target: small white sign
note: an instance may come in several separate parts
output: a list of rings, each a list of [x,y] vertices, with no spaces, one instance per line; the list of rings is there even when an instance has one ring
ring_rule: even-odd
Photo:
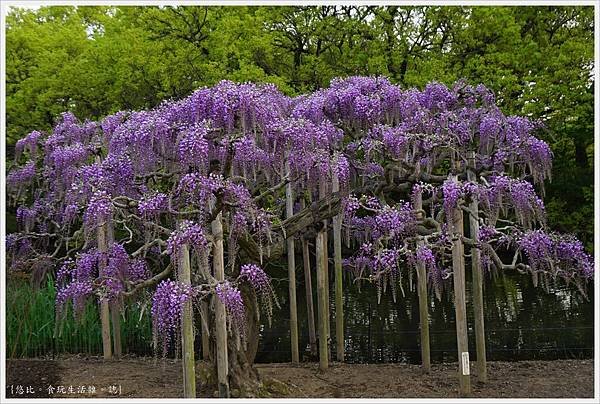
[[[462,352],[462,374],[466,376],[470,375],[469,358],[469,352]]]

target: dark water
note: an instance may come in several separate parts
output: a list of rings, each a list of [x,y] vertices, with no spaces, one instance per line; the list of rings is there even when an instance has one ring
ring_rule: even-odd
[[[587,291],[590,300],[586,300],[576,289],[560,285],[553,286],[548,293],[540,287],[535,287],[530,277],[516,273],[500,273],[493,276],[487,276],[484,284],[485,322],[488,360],[513,360],[579,358],[593,358],[594,331],[593,284]],[[400,290],[394,303],[390,291],[383,294],[378,305],[375,286],[363,284],[360,289],[348,279],[344,279],[345,353],[348,362],[397,362],[420,363],[419,324],[418,302],[416,290],[410,290],[408,278],[403,280],[404,296]],[[431,358],[433,362],[456,361],[455,313],[450,281],[440,300],[429,294]],[[289,307],[287,299],[287,282],[283,280],[275,286],[280,297],[281,310],[275,310],[272,326],[264,325],[256,362],[286,362],[291,360],[289,329]],[[308,329],[306,315],[306,304],[303,273],[300,268],[297,272],[298,286],[299,333],[301,356],[309,353]],[[469,329],[469,342],[471,357],[475,358],[473,311],[470,299],[470,280],[467,273],[467,305]],[[330,294],[332,350],[335,354],[335,309],[333,283],[334,276],[330,274],[331,289]],[[316,312],[316,296],[314,302]]]

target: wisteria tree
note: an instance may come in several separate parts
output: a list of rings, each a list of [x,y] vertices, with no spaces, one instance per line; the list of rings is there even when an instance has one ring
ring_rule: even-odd
[[[428,289],[439,295],[453,278],[461,392],[469,394],[468,350],[466,341],[465,256],[472,265],[479,374],[485,381],[485,350],[481,277],[491,270],[515,270],[529,274],[543,286],[559,279],[577,284],[582,292],[593,275],[593,261],[576,239],[546,230],[543,202],[536,193],[550,177],[552,153],[546,144],[533,135],[541,124],[519,117],[507,117],[495,106],[493,94],[484,87],[458,82],[451,89],[433,82],[423,90],[404,90],[381,77],[355,77],[333,80],[329,88],[296,98],[285,97],[273,86],[222,82],[212,88],[202,88],[183,100],[166,102],[151,111],[122,111],[99,122],[81,122],[66,112],[50,134],[32,132],[17,143],[16,167],[6,176],[12,203],[16,204],[20,232],[6,236],[12,270],[33,271],[37,280],[48,270],[56,271],[57,287],[56,316],[61,317],[69,301],[77,317],[89,299],[99,300],[105,356],[112,356],[109,325],[112,321],[114,353],[120,354],[119,311],[125,301],[150,301],[156,350],[165,353],[173,346],[182,346],[185,397],[195,397],[193,330],[203,333],[203,354],[217,370],[219,395],[230,396],[230,388],[250,392],[259,377],[251,367],[257,347],[260,307],[268,317],[277,299],[264,268],[268,260],[278,260],[287,250],[292,351],[292,362],[298,361],[294,238],[302,238],[305,276],[310,277],[306,239],[316,238],[320,359],[323,370],[327,367],[329,326],[328,236],[331,232],[335,273],[337,359],[343,361],[342,264],[355,279],[375,282],[380,293],[390,288],[395,297],[403,278],[418,275],[423,365],[429,369],[427,302]],[[342,237],[347,244],[342,261]],[[306,291],[312,308],[312,288]]]

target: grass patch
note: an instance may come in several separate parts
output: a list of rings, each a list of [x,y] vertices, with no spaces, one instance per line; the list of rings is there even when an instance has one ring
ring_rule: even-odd
[[[7,279],[6,308],[6,352],[8,358],[26,358],[65,354],[75,354],[98,355],[102,354],[102,341],[98,307],[91,298],[81,318],[74,320],[72,313],[72,307],[68,307],[63,320],[57,322],[55,314],[55,304],[56,288],[52,279],[48,278],[39,290],[34,290],[26,279]],[[138,303],[126,304],[121,316],[121,333],[123,353],[146,355],[152,355],[152,327],[148,309],[144,310]]]

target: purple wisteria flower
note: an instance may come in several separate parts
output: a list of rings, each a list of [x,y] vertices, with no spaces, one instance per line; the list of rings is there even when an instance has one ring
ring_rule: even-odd
[[[195,296],[194,289],[189,285],[171,280],[163,280],[157,287],[152,299],[152,306],[151,310],[153,325],[153,331],[156,338],[161,342],[161,350],[166,354],[169,343],[173,340],[174,335],[177,335],[184,306],[184,304]]]
[[[232,285],[228,280],[224,282],[220,283],[216,286],[215,291],[218,298],[223,304],[225,306],[228,315],[231,320],[232,324],[242,336],[244,336],[246,327],[245,318],[245,306],[239,289]]]
[[[240,277],[248,281],[252,286],[256,290],[262,293],[270,293],[271,289],[270,278],[258,265],[254,264],[246,264],[241,266],[240,273]]]
[[[38,131],[32,131],[23,138],[18,140],[15,145],[15,155],[17,160],[23,152],[26,151],[30,152],[31,157],[35,157],[38,147],[40,138],[44,135]]]
[[[432,285],[438,299],[441,299],[441,293],[443,289],[443,280],[447,277],[447,273],[438,265],[436,258],[431,248],[427,246],[423,245],[416,248],[415,258],[416,262],[423,264],[426,270],[428,280]]]
[[[205,166],[208,162],[208,156],[209,146],[206,137],[208,129],[206,123],[199,123],[184,131],[178,143],[178,156],[181,163],[195,167],[200,167]]]
[[[541,230],[536,230],[525,233],[518,242],[519,246],[525,253],[529,261],[531,266],[534,270],[548,268],[550,264],[549,258],[553,247],[553,241],[551,237]]]
[[[93,195],[84,214],[84,221],[88,227],[96,226],[107,220],[112,215],[113,207],[111,199],[107,192],[103,190],[97,190]]]
[[[138,204],[138,210],[141,215],[149,217],[158,215],[160,213],[167,210],[168,206],[168,196],[163,193],[158,192],[148,195],[144,195],[140,200]]]
[[[567,278],[571,278],[578,275],[586,279],[593,277],[594,266],[592,257],[586,253],[582,243],[571,236],[560,235],[552,233],[547,233],[542,230],[532,230],[524,233],[518,240],[518,247],[523,250],[527,258],[529,265],[533,271],[544,271]]]
[[[73,314],[76,319],[80,319],[83,314],[88,297],[92,296],[93,292],[92,281],[73,281],[65,287],[57,291],[55,303],[56,303],[56,309],[58,313],[64,313],[65,305],[69,299],[73,301]]]
[[[454,209],[458,206],[458,202],[462,195],[463,191],[460,185],[455,179],[450,178],[445,180],[442,186],[443,198],[443,205],[446,215],[449,221],[454,215]]]
[[[14,188],[25,185],[29,184],[35,177],[36,173],[36,168],[34,160],[29,160],[24,166],[20,167],[14,169],[9,172],[6,178],[7,185]]]
[[[191,221],[188,220],[181,222],[177,231],[173,232],[167,241],[167,251],[175,261],[177,259],[177,255],[182,245],[187,244],[192,248],[199,250],[199,251],[206,250],[208,246],[208,241],[204,233],[204,230],[201,225]]]

